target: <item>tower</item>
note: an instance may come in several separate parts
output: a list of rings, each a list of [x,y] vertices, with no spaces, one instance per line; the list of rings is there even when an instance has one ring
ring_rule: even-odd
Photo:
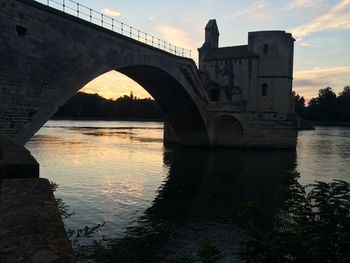
[[[210,19],[212,20],[209,20],[205,28],[205,41],[202,47],[198,49],[199,53],[199,67],[201,70],[201,65],[203,60],[208,53],[212,50],[218,48],[219,44],[219,32],[217,24],[215,19]]]
[[[215,19],[210,19],[212,20],[209,20],[205,28],[205,41],[204,45],[208,45],[211,48],[218,48],[219,36],[219,32],[217,24]]]
[[[256,96],[257,100],[257,111],[266,112],[277,112],[285,114],[294,112],[292,93],[293,63],[294,38],[290,34],[283,31],[260,31],[258,32],[250,32],[248,36],[248,51],[256,54],[259,56],[259,60],[257,72],[257,92]]]

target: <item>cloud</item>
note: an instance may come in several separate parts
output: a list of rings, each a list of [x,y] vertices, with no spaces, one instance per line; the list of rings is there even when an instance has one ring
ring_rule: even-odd
[[[274,20],[275,16],[275,14],[270,10],[265,9],[263,10],[258,9],[249,13],[249,18],[250,18],[257,22],[269,22]]]
[[[156,27],[156,31],[158,32],[160,39],[161,39],[167,42],[180,48],[188,49],[192,50],[192,58],[195,59],[197,56],[197,52],[193,52],[197,47],[194,45],[195,41],[193,41],[186,31],[183,30],[177,27],[172,26],[167,24],[161,24]]]
[[[313,33],[322,31],[327,30],[343,30],[341,29],[350,30],[350,0],[342,0],[333,6],[323,14],[315,18],[309,22],[302,25],[294,28],[290,30],[297,39],[298,40]]]
[[[185,47],[186,46],[192,46],[193,42],[190,38],[187,32],[179,28],[166,24],[161,24],[163,25],[158,25],[156,28],[157,32],[160,34],[161,38],[168,42],[173,44],[176,45]]]
[[[239,10],[235,12],[230,16],[233,18],[235,18],[246,15],[253,13],[257,13],[258,10],[259,12],[266,7],[270,5],[270,3],[266,0],[259,0],[246,8],[242,10]]]
[[[350,57],[350,48],[345,48],[347,49],[342,49],[338,50],[340,49],[328,50],[328,51],[323,53],[323,56],[341,57]]]
[[[298,71],[294,72],[294,78],[293,85],[295,90],[302,95],[309,99],[313,97],[317,96],[318,90],[329,86],[333,88],[336,92],[340,92],[343,87],[350,84],[350,66],[337,66],[339,67],[320,68],[316,68],[309,70]]]
[[[150,20],[155,20],[157,18],[155,16],[151,16],[147,18]]]
[[[105,8],[100,11],[109,16],[116,17],[121,15],[123,13],[107,8]]]
[[[297,43],[301,46],[306,47],[310,47],[310,44],[306,42],[302,42],[300,41]]]
[[[299,8],[306,8],[313,7],[321,3],[323,1],[321,0],[294,0],[290,2],[282,9],[287,10]]]

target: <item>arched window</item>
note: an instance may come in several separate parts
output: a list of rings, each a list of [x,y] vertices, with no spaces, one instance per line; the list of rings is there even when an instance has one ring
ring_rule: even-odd
[[[268,85],[265,83],[263,83],[261,87],[261,95],[263,96],[267,96],[267,89]]]

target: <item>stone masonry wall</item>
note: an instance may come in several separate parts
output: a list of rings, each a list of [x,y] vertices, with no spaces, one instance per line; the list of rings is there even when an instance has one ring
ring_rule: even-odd
[[[51,187],[50,182],[46,179],[38,178],[39,174],[39,165],[27,149],[17,144],[9,138],[0,137],[0,263],[25,262],[76,262],[69,239],[68,239]]]
[[[179,139],[179,143],[208,144],[205,125],[202,116],[206,98],[196,67],[193,60],[176,56],[72,16],[30,0],[0,0],[0,135],[11,137],[21,144],[25,143],[69,98],[90,81],[102,74],[111,70],[117,70],[130,77],[143,86],[157,101],[164,111],[177,134]]]
[[[60,262],[65,263],[76,262],[71,246],[68,239],[48,180],[36,178],[37,179],[16,179],[0,181],[0,262],[6,263],[17,262],[31,262],[35,263],[44,262]]]

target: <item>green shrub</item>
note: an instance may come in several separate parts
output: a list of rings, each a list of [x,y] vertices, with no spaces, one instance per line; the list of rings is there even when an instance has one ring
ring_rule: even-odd
[[[305,186],[300,185],[297,180],[300,176],[296,173],[290,180],[286,199],[281,210],[272,218],[267,218],[257,207],[250,207],[250,219],[244,231],[246,238],[241,244],[239,254],[240,258],[248,262],[350,262],[350,187],[348,182],[338,180],[334,180],[330,183],[326,183],[317,181],[313,184]]]
[[[207,241],[203,243],[199,251],[199,256],[201,259],[203,263],[213,263],[217,262],[220,257],[221,257],[220,252],[215,245],[208,241]]]

